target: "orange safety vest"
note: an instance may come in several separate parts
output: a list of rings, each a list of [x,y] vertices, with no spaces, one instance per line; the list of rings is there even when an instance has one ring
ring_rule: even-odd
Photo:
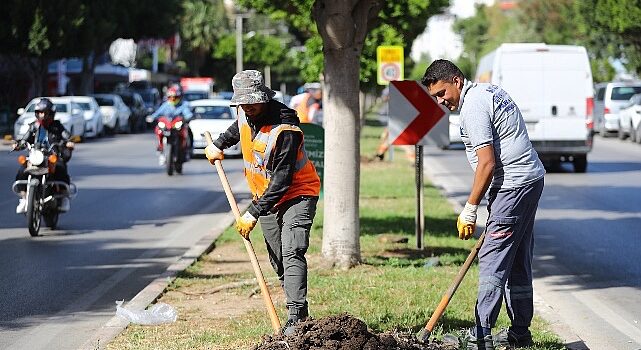
[[[268,163],[275,148],[277,138],[282,131],[286,130],[298,132],[302,134],[302,130],[297,126],[286,124],[267,125],[262,127],[252,140],[252,131],[243,112],[239,111],[239,124],[241,148],[244,162],[244,173],[254,199],[261,197],[267,189],[271,179],[271,171],[268,171]],[[300,196],[320,196],[320,179],[313,164],[308,158],[305,151],[304,138],[299,147],[292,182],[286,193],[276,205],[277,206],[290,199]]]

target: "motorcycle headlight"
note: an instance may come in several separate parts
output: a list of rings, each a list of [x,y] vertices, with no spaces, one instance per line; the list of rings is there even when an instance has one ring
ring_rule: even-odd
[[[178,121],[174,124],[174,128],[176,129],[180,129],[182,127],[183,123],[182,121]]]
[[[29,153],[29,160],[32,165],[37,166],[41,165],[43,163],[44,159],[44,155],[42,151],[38,150],[31,150]]]
[[[165,123],[161,121],[162,122],[158,122],[157,126],[161,129],[163,129],[167,126],[166,125]]]

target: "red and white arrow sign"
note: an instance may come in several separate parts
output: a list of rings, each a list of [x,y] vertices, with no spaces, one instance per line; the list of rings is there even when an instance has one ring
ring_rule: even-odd
[[[448,118],[442,118],[449,115],[449,111],[445,107],[440,105],[428,94],[426,89],[416,81],[392,81],[390,85],[389,118],[389,140],[392,145],[422,145],[433,143],[446,146],[449,141],[448,126]],[[431,137],[431,143],[427,136],[429,131]],[[438,123],[439,127],[435,128]]]

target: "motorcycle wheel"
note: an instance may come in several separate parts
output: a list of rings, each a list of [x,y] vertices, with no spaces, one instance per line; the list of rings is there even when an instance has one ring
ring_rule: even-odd
[[[35,179],[28,185],[31,187],[28,196],[27,201],[28,205],[27,212],[28,229],[31,236],[34,237],[38,236],[41,223],[40,201],[39,184],[39,180]]]
[[[50,228],[51,230],[55,230],[57,226],[59,215],[59,213],[56,209],[51,212],[43,215],[45,222],[46,226]]]
[[[168,175],[171,176],[173,175],[175,162],[175,155],[174,157],[175,152],[173,143],[165,146],[169,147],[169,151],[167,155],[166,162],[166,170]]]

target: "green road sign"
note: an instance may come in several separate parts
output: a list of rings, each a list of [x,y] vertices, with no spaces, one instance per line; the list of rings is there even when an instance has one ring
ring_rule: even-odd
[[[321,181],[321,190],[322,192],[324,161],[324,129],[320,125],[309,123],[301,123],[300,126],[304,134],[304,142],[307,155],[314,165],[317,171]]]

